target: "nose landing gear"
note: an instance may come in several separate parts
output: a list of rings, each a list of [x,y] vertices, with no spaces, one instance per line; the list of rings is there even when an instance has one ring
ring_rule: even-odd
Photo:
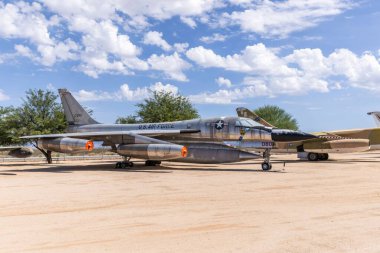
[[[272,168],[272,164],[270,162],[270,149],[266,149],[263,154],[264,162],[262,164],[262,170],[267,171],[271,170]]]

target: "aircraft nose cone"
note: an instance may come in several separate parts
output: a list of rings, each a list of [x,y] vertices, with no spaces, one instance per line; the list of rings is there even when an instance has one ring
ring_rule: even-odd
[[[273,129],[271,134],[272,138],[273,141],[278,142],[291,142],[302,141],[317,138],[317,136],[303,132],[284,129]]]

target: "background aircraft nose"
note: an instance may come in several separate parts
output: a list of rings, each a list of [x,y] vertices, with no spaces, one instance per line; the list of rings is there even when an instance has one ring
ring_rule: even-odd
[[[278,142],[289,142],[302,141],[311,139],[318,138],[317,136],[303,132],[284,129],[273,129],[271,133],[272,139],[273,141]]]

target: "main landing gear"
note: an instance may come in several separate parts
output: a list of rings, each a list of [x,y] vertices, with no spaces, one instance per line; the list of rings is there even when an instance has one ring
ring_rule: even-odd
[[[117,162],[115,166],[115,168],[122,168],[133,167],[134,165],[134,163],[130,161],[130,158],[125,158],[125,160],[121,162]]]
[[[310,153],[307,155],[307,159],[310,161],[316,161],[320,160],[325,161],[329,159],[329,154],[325,153]]]
[[[262,164],[262,170],[267,171],[271,170],[272,168],[272,164],[270,162],[270,149],[266,149],[263,154],[264,162]]]
[[[154,166],[162,164],[161,163],[161,161],[158,161],[148,160],[145,162],[145,166]]]

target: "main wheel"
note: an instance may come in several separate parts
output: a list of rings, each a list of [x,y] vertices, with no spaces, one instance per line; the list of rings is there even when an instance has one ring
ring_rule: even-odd
[[[318,154],[316,153],[309,153],[307,157],[309,161],[317,161],[318,159]]]
[[[262,164],[262,170],[267,171],[271,170],[272,168],[272,164],[265,162],[263,163]]]
[[[325,161],[329,159],[329,154],[328,153],[325,153],[321,154],[320,160],[321,160]]]
[[[158,161],[148,160],[145,162],[145,166],[154,166],[162,164],[161,163],[161,161]]]

